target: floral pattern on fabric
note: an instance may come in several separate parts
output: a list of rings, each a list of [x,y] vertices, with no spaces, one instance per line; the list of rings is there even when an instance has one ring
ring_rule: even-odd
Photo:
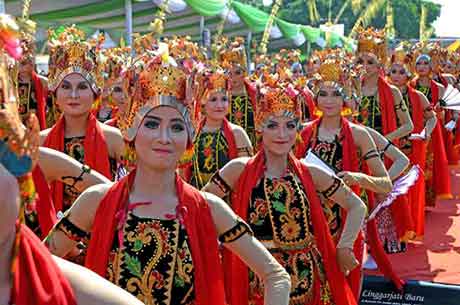
[[[339,172],[343,170],[343,150],[340,139],[336,138],[333,142],[324,141],[317,138],[316,144],[313,148],[313,151],[325,162],[330,166]],[[333,201],[320,196],[322,205],[332,238],[335,243],[338,243],[343,228],[344,220],[342,216],[342,210],[340,206]]]
[[[257,139],[256,137],[254,117],[254,112],[252,104],[248,95],[239,95],[237,96],[232,96],[230,104],[230,109],[228,117],[229,121],[234,124],[241,126],[245,130],[249,137],[253,146],[255,147]]]
[[[209,181],[214,173],[220,169],[229,162],[228,149],[228,145],[222,130],[219,130],[215,132],[202,132],[195,137],[194,146],[194,154],[192,158],[192,176],[190,184],[201,190]]]
[[[177,219],[162,220],[138,217],[130,212],[123,231],[122,249],[120,249],[117,234],[115,237],[111,253],[109,257],[108,274],[108,280],[132,294],[147,305],[193,305],[195,297],[194,290],[194,269],[186,232]]]
[[[382,120],[382,116],[379,103],[376,96],[363,96],[360,104],[359,105],[359,113],[357,119],[360,123],[366,126],[374,129],[380,133],[382,133],[382,127],[383,129]]]
[[[248,222],[254,232],[254,236],[263,242],[271,253],[291,276],[290,305],[319,304],[323,305],[332,304],[332,297],[325,273],[321,256],[316,246],[312,226],[308,200],[302,185],[298,182],[296,177],[290,172],[282,178],[262,178],[252,193],[248,214]],[[250,305],[263,304],[264,289],[263,284],[255,274],[250,271],[249,276],[250,282],[249,293]],[[272,247],[266,246],[272,243]]]

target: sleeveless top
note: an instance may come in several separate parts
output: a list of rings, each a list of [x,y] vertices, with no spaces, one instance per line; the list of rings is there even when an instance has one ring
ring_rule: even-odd
[[[128,211],[127,220],[123,229],[123,233],[121,243],[116,233],[110,254],[108,268],[108,280],[135,296],[146,305],[194,305],[195,296],[194,287],[194,268],[190,248],[186,231],[178,219],[171,217],[171,219],[158,219],[139,217]]]

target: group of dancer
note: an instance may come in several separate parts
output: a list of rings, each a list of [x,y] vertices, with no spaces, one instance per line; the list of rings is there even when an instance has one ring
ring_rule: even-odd
[[[49,33],[49,71],[47,78],[37,75],[34,64],[34,32],[18,26],[13,18],[4,14],[0,18],[1,64],[1,185],[0,243],[5,250],[0,257],[0,304],[186,304],[277,305],[287,304],[358,305],[363,276],[363,259],[366,255],[371,269],[373,261],[398,290],[405,284],[394,271],[387,255],[407,250],[407,242],[423,240],[425,207],[435,205],[436,199],[450,197],[448,165],[458,163],[457,113],[443,108],[440,102],[448,86],[457,86],[459,56],[448,52],[438,44],[399,45],[390,50],[383,32],[364,28],[358,34],[355,54],[340,49],[316,51],[303,63],[297,50],[282,50],[274,56],[257,56],[254,71],[249,68],[243,39],[222,39],[207,51],[185,36],[157,40],[153,34],[136,37],[132,47],[101,49],[102,39],[87,39],[76,26]],[[388,193],[398,193],[398,197],[389,203]],[[401,190],[401,179],[411,188]],[[377,217],[365,217],[377,210]]]

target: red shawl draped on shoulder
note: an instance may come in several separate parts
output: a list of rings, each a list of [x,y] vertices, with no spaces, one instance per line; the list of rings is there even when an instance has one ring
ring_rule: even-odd
[[[423,235],[423,230],[425,221],[425,180],[423,175],[409,191],[407,197],[411,210],[412,219],[414,223],[414,232],[418,235]],[[424,110],[421,103],[419,95],[415,89],[410,86],[407,86],[408,90],[409,101],[412,107],[412,120],[414,124],[414,128],[413,133],[419,133],[425,128],[424,119]],[[412,165],[416,164],[419,165],[421,169],[425,170],[426,154],[426,143],[423,141],[412,141],[412,150],[410,155],[408,156]]]
[[[394,131],[398,128],[396,119],[396,115],[394,101],[394,97],[392,89],[389,83],[385,80],[383,75],[378,78],[378,86],[379,102],[381,110],[382,120],[382,131],[384,136]],[[393,142],[397,145],[398,141],[396,140]]]
[[[74,293],[70,284],[54,261],[48,250],[35,235],[33,232],[24,225],[18,225],[19,235],[19,249],[14,268],[13,285],[11,300],[11,304],[22,305],[77,305]]]
[[[391,279],[397,288],[401,289],[404,283],[395,273],[379,239],[376,226],[375,219],[367,223],[368,238],[367,239],[380,270],[387,278]],[[357,154],[358,150],[355,144],[349,120],[343,118],[341,124],[342,147],[343,163],[343,171],[360,172],[359,158]],[[316,140],[311,138],[316,134],[321,119],[318,119],[308,124],[301,133],[302,145],[296,148],[296,154],[297,158],[304,158],[311,142]],[[361,265],[350,273],[348,280],[355,296],[358,300],[361,286]],[[363,246],[364,240],[361,232],[354,244],[354,252],[357,259],[362,263],[363,251]],[[374,203],[372,199],[374,197],[369,195],[369,211],[373,208]],[[360,188],[357,186],[353,186],[352,189],[356,194],[360,195]],[[342,216],[346,220],[346,213],[342,208]]]
[[[110,119],[105,122],[104,123],[104,124],[114,127],[118,128],[118,119],[115,117],[114,117]]]
[[[84,152],[85,164],[107,177],[107,178],[112,179],[112,174],[111,174],[108,149],[104,134],[98,123],[97,119],[91,114],[89,114],[84,142]],[[63,114],[53,127],[45,140],[43,146],[48,147],[63,152],[64,150],[65,122]],[[60,182],[53,182],[51,185],[51,191],[56,211],[62,211],[63,207],[63,184]]]
[[[445,128],[442,121],[438,116],[438,120],[436,126],[431,135],[431,147],[433,151],[433,169],[432,167],[433,175],[433,188],[438,198],[447,198],[451,197],[451,187],[450,183],[445,183],[445,181],[450,181],[448,151],[449,149],[454,150],[453,145],[449,146],[446,142],[447,138],[446,133],[450,134]],[[430,83],[431,95],[431,100],[430,102],[433,107],[439,102],[439,84],[432,79]],[[419,227],[416,232],[418,235],[422,236],[424,232],[423,227]],[[417,85],[417,78],[410,83],[413,87]],[[447,114],[445,118],[448,118]]]
[[[234,134],[231,127],[230,123],[225,117],[222,124],[222,131],[228,146],[227,155],[228,153],[229,161],[238,157],[238,150]],[[194,166],[190,163],[184,167],[184,177],[187,182],[190,182],[192,175],[192,166]],[[198,135],[200,134],[205,125],[206,119],[203,119],[200,123],[196,133]]]
[[[328,226],[313,184],[311,176],[307,168],[298,160],[289,155],[289,164],[303,184],[310,206],[311,219],[313,226],[316,244],[321,254],[334,302],[337,305],[353,305],[357,303],[349,287],[343,274],[340,270],[336,261],[336,250],[329,232]],[[232,194],[232,202],[234,211],[244,220],[247,220],[247,215],[250,198],[252,190],[264,173],[265,160],[263,151],[260,151],[256,156],[250,159],[247,164],[237,183],[237,186]],[[225,282],[229,287],[228,303],[232,305],[244,305],[248,304],[249,280],[248,269],[240,259],[234,255],[227,252],[230,257],[227,259],[228,264],[224,265],[226,277],[230,282]]]
[[[225,301],[222,270],[218,252],[217,234],[208,204],[200,192],[176,176],[176,186],[179,203],[178,210],[182,217],[190,244],[195,273],[195,281],[194,285],[196,298],[196,304],[205,305],[224,305]],[[134,169],[130,174],[113,185],[101,201],[95,216],[91,234],[91,238],[85,263],[86,267],[102,276],[106,277],[109,256],[117,228],[117,219],[116,214],[126,208],[129,200],[129,192],[133,185],[136,173]]]
[[[32,173],[34,183],[37,194],[36,205],[36,209],[38,216],[41,234],[42,234],[41,239],[45,238],[56,222],[57,220],[56,213],[48,184],[44,175],[39,165],[36,165]]]
[[[39,121],[40,127],[41,131],[42,130],[47,128],[46,123],[46,118],[45,113],[46,103],[48,95],[48,90],[43,84],[40,78],[34,70],[32,73],[32,79],[35,91],[35,96],[37,103],[37,112],[36,114]]]

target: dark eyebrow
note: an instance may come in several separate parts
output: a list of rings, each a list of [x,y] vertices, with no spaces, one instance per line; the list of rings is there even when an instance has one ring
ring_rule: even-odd
[[[159,117],[152,115],[146,115],[145,118],[148,119],[153,119],[158,121],[162,121],[163,120]],[[179,118],[178,118],[171,119],[171,122],[176,122],[185,123],[185,121],[183,119]]]

